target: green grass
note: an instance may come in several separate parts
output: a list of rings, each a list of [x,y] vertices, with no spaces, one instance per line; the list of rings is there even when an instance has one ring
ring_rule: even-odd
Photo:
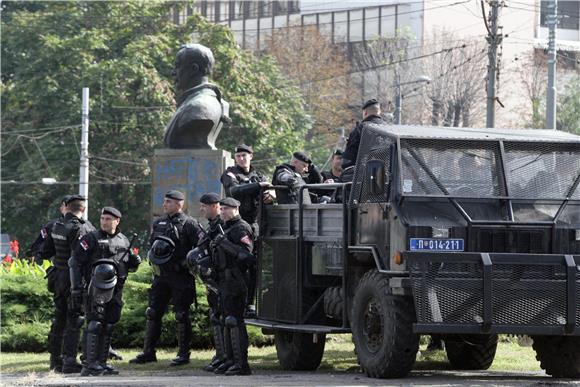
[[[135,349],[121,350],[119,351],[124,357],[124,361],[112,361],[111,364],[120,369],[142,375],[163,373],[169,375],[185,375],[190,374],[207,364],[213,355],[213,351],[208,350],[192,352],[190,365],[178,368],[168,367],[168,363],[175,355],[175,349],[161,350],[157,352],[158,362],[141,365],[128,364],[128,360],[136,355],[140,351]],[[539,363],[535,360],[535,354],[531,347],[524,347],[519,345],[516,340],[502,337],[491,370],[502,371],[540,371]],[[350,335],[332,335],[327,338],[324,357],[321,364],[320,369],[325,371],[354,372],[358,369],[356,357]],[[49,355],[45,353],[0,353],[1,374],[27,373],[32,372],[47,372]],[[249,351],[249,361],[252,368],[264,370],[275,370],[279,369],[274,345],[264,347],[251,347]],[[451,370],[444,351],[424,352],[426,345],[422,343],[414,370]]]

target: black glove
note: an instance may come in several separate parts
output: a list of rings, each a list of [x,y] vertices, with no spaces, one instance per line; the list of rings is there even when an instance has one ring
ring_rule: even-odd
[[[130,253],[132,254],[129,254],[128,266],[128,270],[131,272],[135,272],[138,268],[142,261],[141,257],[139,255]]]
[[[82,290],[71,290],[71,292],[69,300],[69,307],[72,313],[75,314],[80,314],[81,312],[83,301],[83,294]]]
[[[226,238],[227,237],[223,234],[218,234],[212,241],[211,243],[216,247],[218,247]]]

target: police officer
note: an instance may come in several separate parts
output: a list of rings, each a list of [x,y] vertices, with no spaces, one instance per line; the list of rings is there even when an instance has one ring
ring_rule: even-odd
[[[331,165],[331,169],[328,171],[323,171],[322,174],[324,183],[338,183],[342,172],[342,156],[343,152],[339,149],[336,149],[332,156]]]
[[[274,199],[266,190],[261,198],[261,188],[271,186],[265,175],[255,169],[251,164],[253,157],[253,150],[251,146],[241,144],[236,147],[234,156],[236,165],[226,169],[221,177],[221,181],[224,187],[225,195],[236,199],[241,202],[240,209],[240,215],[242,219],[251,225],[253,229],[254,237],[257,239],[259,235],[258,219],[257,219],[260,200],[262,200],[266,203],[271,203]],[[248,285],[247,316],[255,317],[255,309],[254,305],[256,274],[255,267],[250,267],[249,271]]]
[[[362,115],[363,119],[362,122],[358,123],[349,135],[343,156],[342,164],[343,174],[346,174],[351,177],[346,179],[352,182],[352,174],[355,172],[351,170],[347,171],[348,168],[354,166],[358,157],[358,153],[362,132],[365,127],[371,124],[381,125],[385,123],[381,116],[380,102],[375,99],[370,99],[363,104],[362,109]]]
[[[276,190],[276,196],[279,204],[287,204],[298,203],[297,195],[300,187],[306,184],[318,184],[322,182],[322,176],[317,168],[306,154],[302,152],[294,152],[290,162],[277,166],[275,170],[272,182],[273,185],[282,185],[287,186],[290,190]],[[303,203],[307,204],[311,204],[311,199],[308,191],[306,188],[303,192]]]
[[[48,288],[53,294],[53,299],[55,307],[55,312],[48,338],[48,342],[50,357],[50,368],[65,373],[76,373],[81,371],[82,365],[75,360],[80,338],[80,329],[84,321],[81,312],[78,308],[72,308],[71,302],[70,283],[68,261],[77,245],[79,238],[94,230],[94,227],[81,218],[86,208],[86,199],[80,195],[71,195],[66,202],[66,215],[55,222],[50,233],[43,244],[39,259],[52,258],[53,265],[47,270]]]
[[[217,367],[214,373],[230,375],[247,375],[251,374],[247,359],[248,343],[247,329],[244,320],[244,311],[247,289],[245,278],[245,273],[250,265],[254,264],[253,247],[254,238],[251,226],[240,217],[239,212],[240,202],[232,198],[225,198],[220,201],[221,207],[221,216],[224,222],[224,232],[216,236],[211,243],[215,261],[215,268],[218,274],[219,293],[221,300],[221,310],[224,327],[224,338],[227,360]]]
[[[52,231],[52,229],[57,220],[62,220],[68,211],[66,205],[70,195],[65,195],[60,202],[59,211],[61,215],[57,218],[51,220],[44,225],[41,229],[36,239],[30,246],[24,256],[30,257],[32,261],[42,266],[43,261],[40,257],[40,253],[44,242]]]
[[[220,217],[220,198],[218,194],[214,193],[206,193],[200,197],[200,212],[209,222],[208,228],[204,237],[200,239],[197,247],[188,253],[187,258],[188,266],[192,274],[198,274],[206,286],[206,291],[207,299],[210,311],[210,324],[212,328],[216,353],[208,365],[206,365],[203,369],[210,372],[214,372],[216,368],[226,360],[226,354],[223,333],[223,325],[221,319],[219,298],[218,279],[215,271],[213,267],[213,259],[211,255],[210,243],[220,232],[220,227],[224,225]]]
[[[125,235],[120,232],[119,225],[122,215],[120,211],[112,207],[104,207],[101,212],[100,223],[100,230],[93,231],[81,237],[79,244],[69,261],[72,305],[80,309],[81,296],[84,292],[88,295],[85,303],[87,324],[86,333],[86,358],[80,375],[85,376],[107,374],[118,374],[117,370],[106,363],[108,359],[113,327],[120,319],[123,302],[122,297],[123,286],[130,271],[136,271],[142,259],[130,251],[130,244]]]
[[[154,278],[149,294],[149,303],[146,313],[146,325],[143,352],[137,355],[130,363],[142,364],[157,361],[155,348],[161,333],[161,322],[171,300],[173,307],[177,324],[178,352],[177,356],[169,365],[176,366],[189,363],[190,353],[191,329],[190,308],[194,299],[195,288],[194,277],[189,271],[186,264],[186,257],[188,252],[193,249],[204,234],[198,222],[183,212],[185,196],[181,191],[171,190],[165,194],[163,206],[164,215],[153,221],[148,257],[154,269]]]

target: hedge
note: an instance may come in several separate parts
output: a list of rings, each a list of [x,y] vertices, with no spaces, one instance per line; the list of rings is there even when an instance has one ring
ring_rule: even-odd
[[[47,263],[43,267],[20,260],[15,260],[11,265],[2,265],[0,272],[0,289],[2,309],[0,339],[1,351],[42,352],[47,350],[47,338],[53,313],[52,296],[47,289],[47,282],[44,276]],[[112,344],[118,348],[133,348],[142,346],[145,322],[145,311],[148,299],[147,292],[150,286],[152,275],[150,266],[145,261],[136,273],[130,273],[124,289],[124,306],[120,322],[116,326]],[[203,284],[197,280],[198,309],[191,307],[192,327],[192,348],[202,349],[211,347],[212,341],[209,325],[209,312]],[[171,311],[164,316],[162,333],[158,347],[173,347],[177,345],[175,319]],[[262,335],[259,329],[249,327],[250,344],[259,346],[272,343],[270,339]]]

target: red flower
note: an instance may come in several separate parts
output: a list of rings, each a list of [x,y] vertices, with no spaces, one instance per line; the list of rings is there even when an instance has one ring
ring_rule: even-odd
[[[12,256],[9,254],[7,254],[4,258],[3,262],[9,264],[13,262]]]
[[[138,255],[139,253],[139,249],[135,247],[133,248],[132,249],[133,254]]]
[[[19,241],[17,240],[12,240],[10,243],[10,250],[15,253],[14,254],[15,256],[19,256]]]

